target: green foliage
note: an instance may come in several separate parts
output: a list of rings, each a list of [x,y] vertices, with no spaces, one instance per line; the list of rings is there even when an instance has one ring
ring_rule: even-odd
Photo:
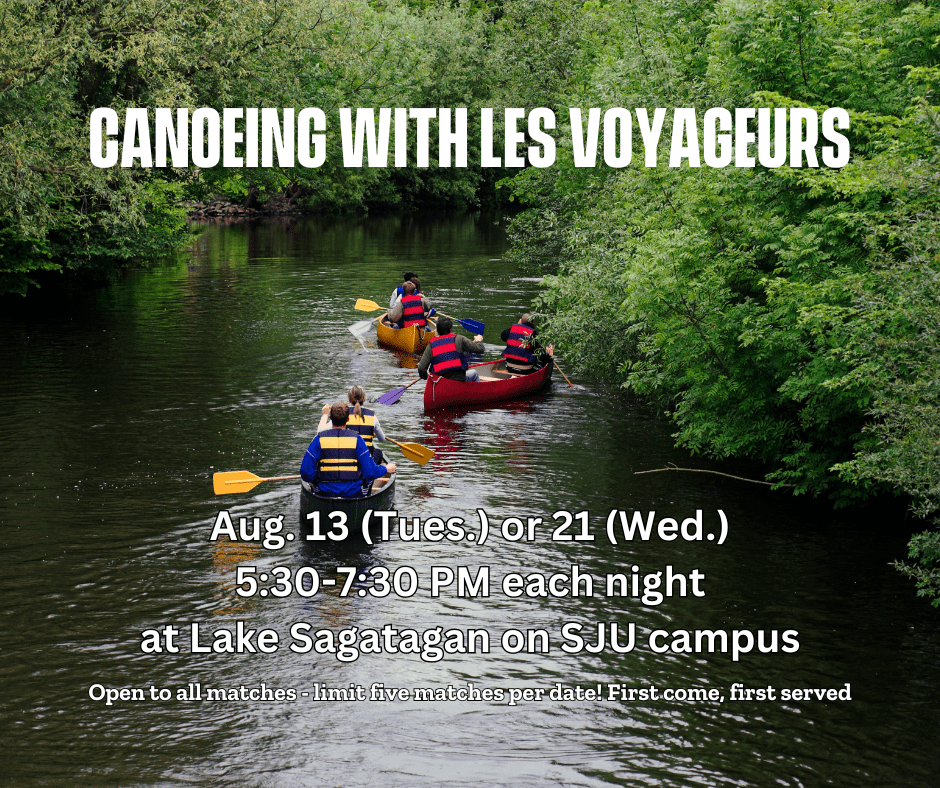
[[[935,4],[807,0],[758,3],[724,0],[691,5],[645,2],[591,6],[605,21],[586,46],[590,58],[571,58],[573,77],[545,87],[546,99],[573,106],[696,106],[843,107],[850,112],[853,159],[842,169],[778,169],[645,168],[637,161],[625,169],[574,170],[566,151],[552,172],[530,171],[513,179],[513,194],[529,206],[512,224],[513,257],[550,273],[541,308],[552,317],[547,337],[585,369],[600,372],[662,405],[676,426],[675,440],[695,452],[720,457],[751,457],[764,463],[771,482],[845,505],[888,489],[911,495],[920,515],[940,510],[940,426],[938,210],[938,139],[933,112],[940,59],[940,15]],[[910,572],[929,596],[940,591],[935,534],[912,541]]]
[[[148,0],[41,3],[0,0],[0,233],[5,242],[0,253],[0,292],[23,292],[45,272],[65,269],[107,278],[132,261],[161,253],[186,237],[185,216],[166,201],[221,196],[255,206],[282,192],[312,209],[361,210],[374,206],[475,205],[501,175],[473,165],[466,168],[343,168],[338,130],[331,128],[328,162],[318,170],[274,167],[235,171],[219,167],[204,171],[113,167],[103,172],[89,164],[88,119],[93,107],[113,107],[121,118],[126,107],[321,107],[335,123],[339,107],[478,107],[489,103],[494,63],[489,49],[501,3],[370,3],[365,0],[254,0],[223,4]],[[479,128],[472,128],[470,138],[479,139]],[[414,161],[414,134],[409,157]]]
[[[940,511],[940,271],[937,92],[940,75],[940,9],[935,2],[896,3],[885,0],[587,0],[509,3],[502,0],[252,0],[223,4],[149,0],[38,3],[0,1],[0,291],[25,292],[36,277],[62,268],[106,278],[133,260],[161,254],[185,236],[183,201],[219,194],[252,205],[282,193],[318,210],[366,210],[375,206],[475,205],[497,192],[527,207],[512,223],[510,257],[547,274],[541,310],[551,318],[547,338],[583,367],[659,402],[674,422],[676,442],[700,454],[760,459],[775,484],[845,505],[887,489],[909,494],[922,516]],[[87,161],[87,115],[95,106],[278,107],[318,106],[335,124],[340,107],[469,107],[471,141],[479,141],[478,108],[549,107],[557,112],[559,151],[554,167],[510,172],[477,167],[480,151],[471,145],[469,168],[343,168],[340,136],[330,127],[327,163],[317,170],[275,167],[246,170],[96,169]],[[566,108],[573,107],[843,107],[850,113],[852,160],[840,169],[643,167],[634,130],[634,164],[623,169],[574,167]],[[912,541],[908,571],[926,597],[940,594],[939,536],[930,532]]]
[[[37,271],[69,269],[107,277],[128,261],[164,252],[185,237],[184,214],[179,208],[178,176],[171,171],[114,168],[102,172],[91,165],[88,154],[88,115],[95,106],[110,106],[119,111],[129,106],[179,106],[224,104],[237,84],[253,72],[254,62],[264,49],[286,41],[281,35],[299,4],[256,1],[234,4],[205,4],[144,0],[41,4],[0,0],[0,226],[7,242],[0,258],[0,283],[8,290],[23,293]]]
[[[940,607],[940,533],[933,531],[927,531],[913,537],[909,545],[909,553],[908,557],[913,563],[895,562],[894,567],[915,581],[918,589],[918,595],[930,599],[933,607]]]

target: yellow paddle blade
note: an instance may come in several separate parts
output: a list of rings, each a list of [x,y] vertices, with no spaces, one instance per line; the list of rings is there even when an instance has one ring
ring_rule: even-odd
[[[362,299],[358,299],[355,305],[355,309],[359,311],[377,311],[375,310],[385,309],[373,301]]]
[[[222,494],[241,493],[249,491],[264,479],[246,471],[235,471],[233,472],[220,472],[213,474],[213,487],[214,493],[218,495]]]
[[[263,478],[247,471],[235,471],[233,472],[220,472],[213,474],[213,490],[216,495],[248,492],[261,482],[301,478],[297,475]]]
[[[435,451],[416,443],[402,443],[389,439],[401,448],[403,455],[407,458],[423,466],[435,456]]]

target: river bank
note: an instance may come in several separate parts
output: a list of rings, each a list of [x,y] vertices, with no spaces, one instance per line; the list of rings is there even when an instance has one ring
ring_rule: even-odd
[[[484,321],[488,359],[500,352],[499,331],[532,304],[538,284],[506,262],[503,229],[477,215],[412,215],[308,217],[209,226],[172,265],[129,272],[110,287],[75,292],[55,308],[0,319],[9,350],[0,360],[4,495],[0,499],[7,668],[0,677],[0,733],[13,744],[2,772],[10,784],[222,786],[374,785],[379,768],[383,785],[570,785],[817,784],[837,779],[857,785],[930,786],[935,776],[931,731],[939,725],[938,618],[886,562],[905,553],[906,524],[898,510],[835,511],[758,486],[705,474],[632,472],[699,462],[673,447],[669,425],[648,405],[607,385],[575,375],[576,390],[559,382],[540,399],[457,413],[426,413],[415,389],[379,414],[387,435],[433,448],[436,457],[424,468],[400,457],[396,511],[410,522],[457,518],[478,534],[481,508],[495,525],[486,543],[394,539],[378,547],[341,557],[286,541],[276,550],[252,540],[209,539],[221,509],[235,522],[280,518],[294,536],[300,505],[294,482],[268,483],[243,496],[213,496],[211,473],[244,468],[265,475],[295,473],[323,405],[357,383],[372,397],[411,381],[406,359],[349,333],[356,297],[383,301],[405,269],[418,271],[430,296],[451,313]],[[593,594],[510,596],[516,574],[526,583],[591,576]],[[456,584],[430,594],[432,578],[461,566],[474,575],[487,568],[491,593],[458,593]],[[651,538],[610,541],[606,521],[619,510],[653,523]],[[337,581],[312,595],[275,595],[277,572]],[[500,525],[510,518],[539,518],[534,539],[509,540]],[[486,631],[438,660],[433,639],[438,631],[453,638]],[[547,633],[548,648],[515,648],[510,631]],[[607,578],[637,576],[639,594],[608,592]],[[793,689],[836,690],[836,699],[793,700]],[[739,476],[754,475],[746,462],[704,464]],[[358,657],[344,662],[340,638],[354,630]],[[573,525],[556,537],[580,535],[582,518],[593,540],[555,538],[566,511]],[[680,535],[687,520],[704,523],[700,542]],[[706,539],[724,516],[729,527],[722,545]],[[147,631],[161,632],[162,652],[144,651]],[[252,566],[260,589],[252,595],[238,576]],[[261,634],[276,633],[276,651],[260,651]],[[674,586],[647,589],[659,572]],[[771,687],[761,700],[740,691]],[[167,649],[166,626],[181,632]],[[316,632],[326,645],[305,650]]]

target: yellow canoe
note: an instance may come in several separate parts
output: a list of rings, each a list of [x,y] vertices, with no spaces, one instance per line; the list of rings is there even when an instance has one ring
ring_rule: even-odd
[[[425,330],[416,326],[400,329],[388,324],[384,319],[377,322],[377,337],[380,343],[408,352],[413,353],[422,352],[429,342],[437,336],[433,330]]]

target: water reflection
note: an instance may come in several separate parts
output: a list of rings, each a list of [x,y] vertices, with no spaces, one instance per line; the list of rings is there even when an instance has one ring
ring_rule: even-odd
[[[214,497],[212,471],[247,469],[266,477],[296,473],[324,405],[358,383],[374,396],[408,384],[414,356],[358,343],[346,328],[363,316],[352,308],[358,294],[383,302],[406,268],[420,272],[423,285],[448,312],[486,321],[489,356],[499,351],[498,332],[531,304],[538,285],[502,263],[503,232],[482,216],[411,216],[295,219],[212,225],[174,265],[132,273],[110,288],[16,303],[0,316],[6,351],[0,359],[0,464],[4,610],[0,732],[7,747],[0,773],[10,785],[429,785],[856,785],[928,786],[937,782],[935,732],[940,724],[940,623],[886,562],[904,554],[903,512],[835,512],[729,479],[693,474],[632,474],[672,462],[750,475],[746,464],[716,465],[678,453],[653,409],[597,382],[572,390],[561,382],[523,402],[425,413],[418,383],[393,406],[375,406],[387,434],[434,448],[436,457],[423,468],[388,451],[399,467],[395,507],[408,518],[459,518],[473,531],[484,509],[496,533],[482,546],[468,540],[393,540],[370,548],[313,547],[297,540],[278,550],[208,537],[219,510],[299,521],[297,482],[265,483],[244,496]],[[311,687],[314,682],[409,687],[540,687],[621,684],[632,688],[831,687],[852,684],[852,702],[679,703],[664,700],[475,702],[95,704],[87,695],[88,685],[183,687],[196,680],[206,687]],[[410,655],[365,655],[347,664],[328,654],[291,652],[289,631],[297,621],[319,628],[485,628],[491,635],[491,654],[453,654],[436,663]],[[140,633],[147,628],[194,623],[280,632],[283,646],[271,654],[140,653]],[[646,643],[653,630],[781,630],[798,629],[801,648],[796,654],[656,653]],[[609,544],[603,533],[609,510],[656,511],[656,518],[727,515],[731,534],[725,545],[651,539]],[[606,574],[630,572],[702,571],[706,597],[667,598],[660,604],[599,592]],[[309,596],[239,598],[234,592],[239,566],[313,570],[337,583]],[[574,565],[596,578],[593,596],[508,596],[501,587],[506,575],[570,573]],[[636,624],[635,650],[568,653],[560,631],[569,622],[583,624],[586,642],[599,623]],[[490,594],[430,593],[433,570],[490,571]],[[416,594],[376,596],[373,568],[407,569],[421,580]],[[509,653],[499,643],[508,628],[550,632],[549,653]],[[593,540],[554,540],[557,512],[588,512]],[[502,539],[498,527],[506,518],[539,519],[534,541]],[[343,567],[352,567],[356,578],[346,593]]]
[[[403,369],[416,369],[420,356],[380,344],[379,347],[396,357],[398,366]]]

